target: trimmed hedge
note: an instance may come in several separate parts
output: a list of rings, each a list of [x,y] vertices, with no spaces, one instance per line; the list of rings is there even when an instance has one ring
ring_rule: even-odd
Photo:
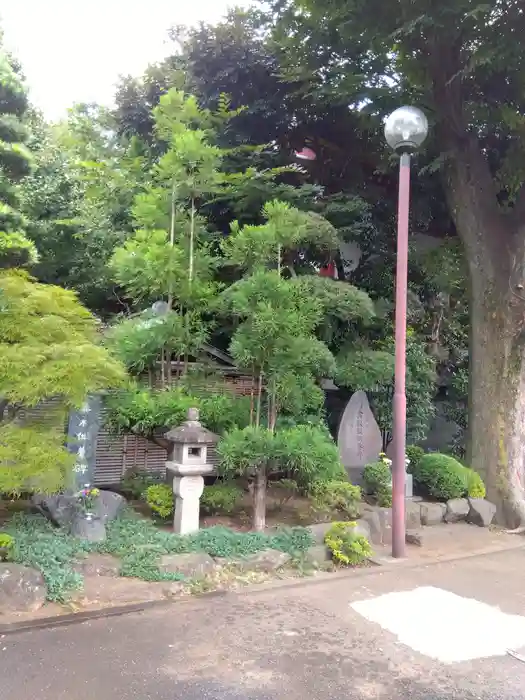
[[[426,495],[444,501],[454,498],[469,496],[475,498],[485,498],[485,486],[479,474],[473,470],[463,465],[453,457],[439,453],[431,453],[423,456],[415,466],[412,471],[416,486]]]

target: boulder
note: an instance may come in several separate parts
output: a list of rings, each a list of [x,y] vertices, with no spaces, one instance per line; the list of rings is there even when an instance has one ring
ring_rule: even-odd
[[[468,500],[470,508],[467,517],[467,521],[482,527],[488,527],[492,522],[496,513],[496,506],[492,503],[484,499],[479,499],[469,498]]]
[[[458,498],[456,499],[450,499],[446,504],[445,522],[450,523],[454,523],[466,520],[470,510],[470,506],[468,500],[465,498]]]
[[[74,567],[78,572],[88,576],[92,576],[115,577],[119,576],[121,565],[120,560],[112,555],[92,553],[85,558],[77,562]]]
[[[425,526],[432,526],[437,525],[443,522],[447,509],[446,505],[442,503],[424,502],[420,504],[421,520],[421,524]]]
[[[421,507],[420,503],[409,500],[405,501],[405,522],[407,530],[418,530],[421,526]]]
[[[202,578],[214,572],[218,567],[218,565],[211,556],[204,552],[196,552],[194,553],[165,555],[161,557],[160,563],[160,567],[164,572],[180,574],[188,579],[197,578]]]
[[[405,538],[406,543],[409,544],[420,547],[423,545],[423,537],[421,531],[411,531],[407,530]]]
[[[371,507],[365,510],[364,510],[361,518],[359,522],[365,521],[368,525],[370,534],[369,540],[374,544],[382,544],[382,530],[381,519],[377,511]]]
[[[84,513],[76,495],[68,491],[68,493],[47,496],[40,494],[35,494],[32,498],[33,506],[40,512],[58,526],[70,528],[78,518],[83,518]],[[126,503],[125,498],[119,494],[109,491],[101,490],[95,501],[93,513],[104,525],[116,518]]]
[[[34,494],[32,497],[32,504],[39,512],[50,520],[56,525],[62,527],[69,527],[79,510],[79,506],[77,497],[70,493],[59,494],[47,496],[42,494]]]
[[[332,526],[333,522],[326,522],[324,523],[320,523],[308,526],[310,531],[313,539],[316,544],[324,544],[324,540],[325,536],[328,531]]]
[[[371,527],[368,521],[364,519],[360,519],[356,521],[356,525],[354,529],[354,534],[357,536],[363,536],[369,541],[371,541]]]
[[[305,554],[305,561],[315,567],[322,566],[331,560],[332,558],[330,550],[324,545],[316,545],[311,547],[307,550]]]
[[[255,571],[269,573],[273,572],[286,565],[292,559],[291,555],[274,549],[268,549],[246,556],[239,563],[242,568],[247,571]]]
[[[43,606],[47,593],[47,587],[41,573],[34,569],[17,564],[9,563],[0,563],[0,614],[6,614],[12,612],[35,612]]]
[[[96,518],[87,519],[83,513],[72,521],[70,528],[70,533],[75,537],[91,542],[103,542],[106,538],[106,529],[104,523],[100,520]]]
[[[391,545],[392,541],[392,508],[378,508],[377,511],[379,518],[381,529],[381,544]]]
[[[101,490],[95,501],[94,514],[105,524],[115,519],[126,504],[126,499],[121,495],[111,491]]]

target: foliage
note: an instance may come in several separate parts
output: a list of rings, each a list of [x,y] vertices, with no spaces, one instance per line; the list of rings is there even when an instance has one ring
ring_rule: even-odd
[[[311,493],[315,509],[324,512],[333,512],[337,511],[343,513],[350,518],[354,518],[359,516],[360,512],[361,491],[360,487],[353,485],[347,481],[338,481],[334,480],[325,482],[314,482],[311,488]]]
[[[0,532],[0,561],[6,561],[10,559],[14,546],[14,538],[10,535],[4,532]]]
[[[279,499],[279,506],[282,507],[298,494],[299,494],[300,490],[298,483],[294,479],[284,478],[272,483],[273,490],[277,492]]]
[[[60,487],[71,464],[71,458],[63,446],[64,410],[71,406],[79,406],[88,394],[121,384],[124,378],[123,369],[98,342],[96,322],[89,312],[79,304],[74,293],[49,285],[38,284],[22,271],[4,271],[0,279],[0,432],[2,436],[0,448],[0,460],[3,465],[0,477],[0,491],[12,493],[36,489],[52,491]],[[42,420],[22,417],[21,409],[35,406],[47,398],[58,398],[60,402],[56,407],[50,406]]]
[[[417,486],[430,496],[443,501],[464,496],[467,491],[467,484],[465,467],[452,457],[438,453],[431,453],[423,456],[417,466],[413,468],[413,475]]]
[[[357,566],[365,562],[367,558],[373,554],[372,549],[366,537],[362,535],[355,535],[356,522],[339,522],[333,524],[325,535],[325,544],[331,552],[334,560],[339,563],[348,566]]]
[[[367,492],[377,498],[378,504],[382,507],[390,507],[392,502],[392,475],[390,461],[385,459],[380,457],[378,462],[366,465],[363,472],[363,481]]]
[[[189,407],[199,409],[201,422],[210,430],[219,434],[236,427],[245,427],[250,421],[250,401],[248,397],[240,397],[218,386],[216,393],[208,394],[204,392],[197,396],[183,386],[179,386],[163,392],[134,386],[129,389],[107,397],[107,422],[115,432],[130,432],[152,438],[156,432],[180,425],[186,418]]]
[[[216,514],[230,514],[235,511],[242,496],[242,490],[234,484],[222,483],[216,483],[216,484],[205,486],[200,501],[200,505],[203,512],[213,515]]]
[[[166,484],[154,484],[147,487],[145,493],[145,500],[152,511],[161,518],[166,519],[172,515],[174,510],[174,499],[172,487]]]
[[[137,467],[133,467],[126,470],[123,478],[120,483],[120,487],[123,493],[135,499],[141,498],[149,486],[156,484],[161,480],[161,475],[152,474]]]
[[[22,119],[27,107],[27,99],[25,90],[6,55],[0,47],[0,224],[0,269],[37,262],[36,247],[25,237],[24,226],[27,222],[17,210],[18,200],[14,184],[31,171],[31,155],[22,142],[26,140],[27,134]]]
[[[425,453],[424,449],[416,445],[408,445],[406,448],[406,456],[409,461],[407,469],[409,473],[413,473],[414,469],[416,469],[419,464]]]
[[[183,578],[180,574],[165,572],[158,568],[161,555],[201,551],[219,557],[240,557],[270,548],[286,552],[296,556],[306,551],[313,543],[311,533],[305,528],[282,529],[271,535],[260,533],[240,533],[218,527],[200,531],[194,535],[186,537],[178,536],[157,528],[152,522],[126,511],[122,516],[107,524],[107,540],[101,543],[92,543],[78,539],[55,527],[43,517],[20,514],[16,514],[5,527],[6,533],[14,538],[13,561],[39,569],[42,573],[48,587],[48,600],[63,602],[68,600],[72,592],[82,587],[83,578],[74,568],[76,562],[90,552],[99,552],[111,554],[121,559],[120,575],[140,578],[151,581],[178,580]]]
[[[220,459],[218,471],[226,477],[241,475],[253,475],[256,470],[263,470],[266,476],[284,472],[291,475],[303,489],[316,482],[332,481],[344,475],[337,447],[327,432],[317,426],[300,425],[290,428],[285,428],[275,432],[263,428],[249,427],[228,432],[219,443],[217,449]]]
[[[486,490],[485,485],[480,475],[475,471],[471,469],[465,468],[468,469],[467,474],[467,492],[469,497],[474,498],[479,498],[483,499],[486,495]]]

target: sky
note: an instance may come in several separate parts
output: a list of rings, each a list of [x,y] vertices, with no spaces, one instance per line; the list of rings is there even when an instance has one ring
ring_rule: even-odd
[[[200,21],[215,21],[224,15],[229,5],[246,3],[232,0],[91,0],[87,3],[76,0],[0,0],[0,25],[3,29],[6,47],[20,60],[30,91],[31,100],[50,119],[58,119],[65,115],[67,108],[76,102],[96,102],[111,105],[115,86],[120,75],[140,75],[148,64],[164,57],[169,52],[168,28],[178,24],[194,24]]]

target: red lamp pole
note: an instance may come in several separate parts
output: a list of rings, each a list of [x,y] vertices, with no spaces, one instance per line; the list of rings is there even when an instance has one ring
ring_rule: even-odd
[[[395,383],[393,407],[393,444],[394,450],[392,470],[392,557],[404,558],[406,546],[405,503],[405,480],[406,424],[406,352],[407,318],[408,264],[409,203],[410,199],[410,154],[402,153],[400,157],[397,244],[395,311]]]

